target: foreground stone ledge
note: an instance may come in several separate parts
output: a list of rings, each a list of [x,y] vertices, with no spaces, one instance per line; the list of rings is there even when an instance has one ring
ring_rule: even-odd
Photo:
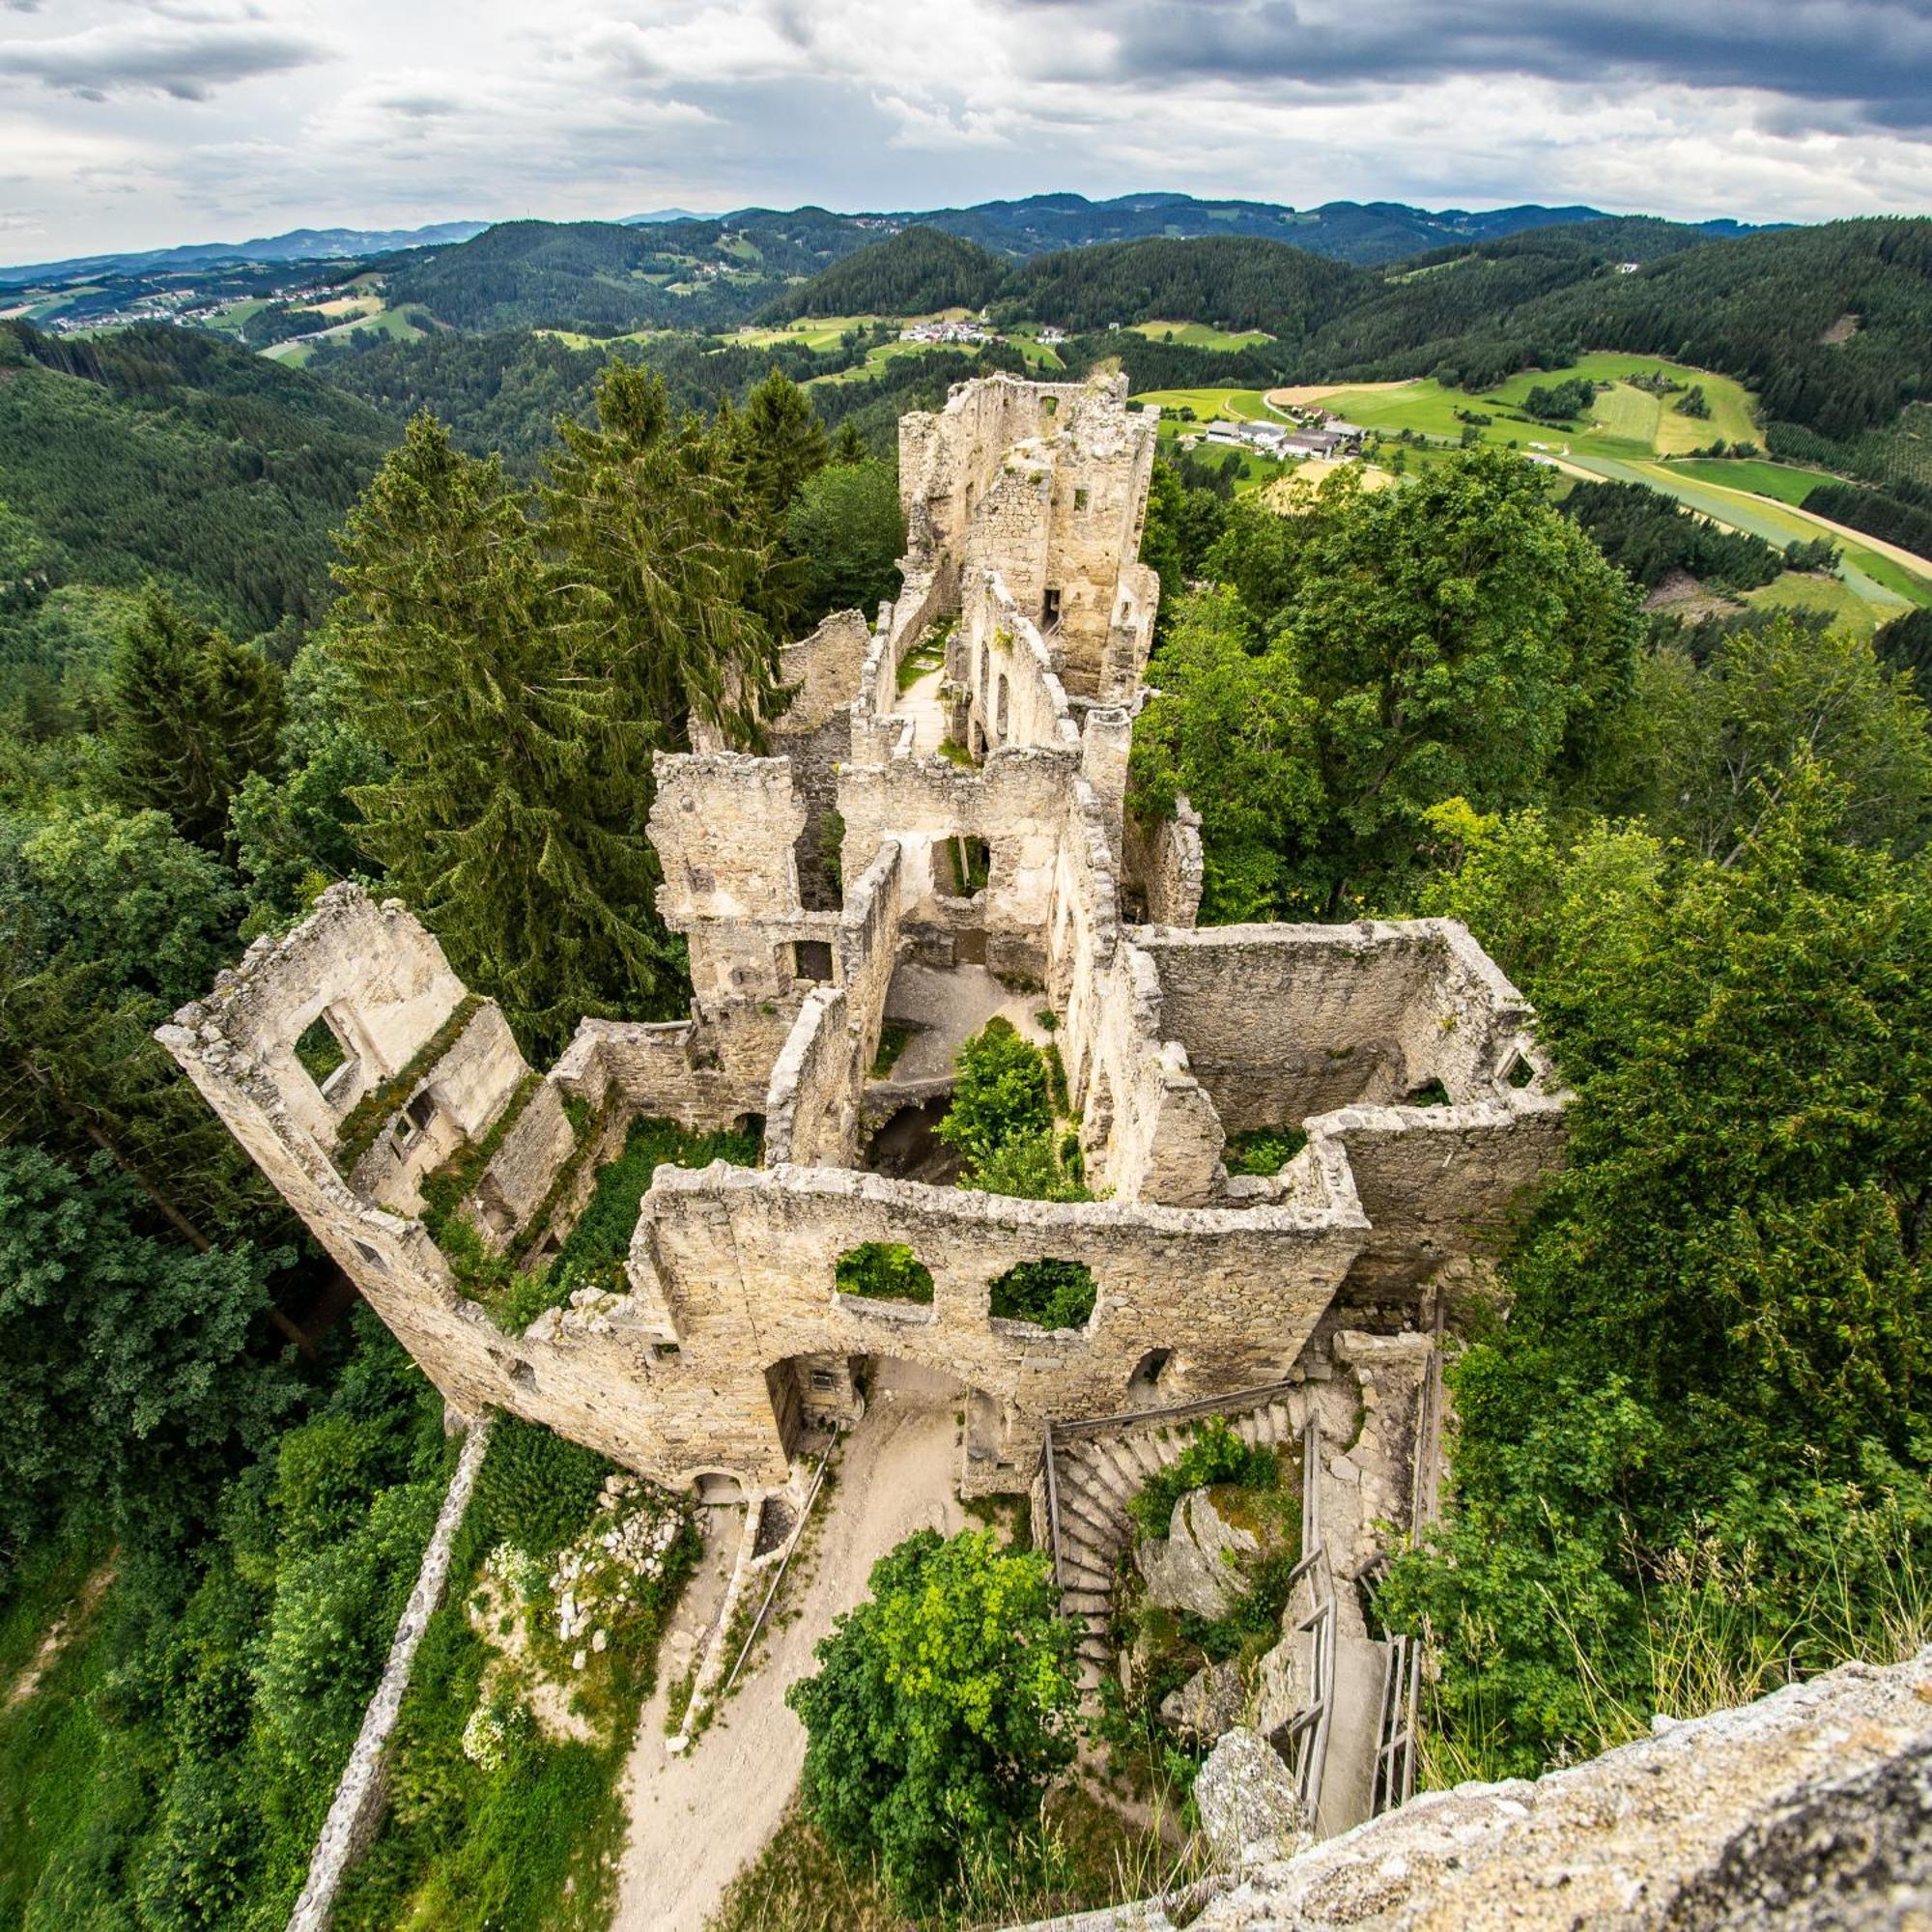
[[[1848,1665],[1744,1707],[1661,1727],[1657,1734],[1542,1778],[1431,1793],[1297,1857],[1250,1870],[1190,1921],[1201,1932],[1520,1932],[1545,1926],[1624,1932],[1732,1928],[1913,1930],[1932,1925],[1932,1648],[1897,1667]]]

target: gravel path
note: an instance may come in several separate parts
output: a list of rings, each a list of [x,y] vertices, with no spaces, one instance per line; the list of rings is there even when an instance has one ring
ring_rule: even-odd
[[[630,1825],[612,1932],[700,1932],[730,1881],[768,1842],[796,1785],[807,1741],[802,1726],[782,1702],[785,1688],[813,1669],[811,1650],[838,1613],[862,1599],[876,1558],[923,1526],[951,1534],[964,1523],[954,1492],[959,1432],[952,1418],[964,1398],[954,1382],[906,1363],[881,1363],[867,1413],[845,1442],[810,1580],[795,1604],[803,1613],[774,1636],[756,1669],[686,1756],[668,1756],[663,1732],[665,1679],[643,1714],[624,1779]]]

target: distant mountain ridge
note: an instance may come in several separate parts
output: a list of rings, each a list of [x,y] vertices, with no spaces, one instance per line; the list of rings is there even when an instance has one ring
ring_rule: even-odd
[[[188,270],[234,262],[264,264],[345,258],[466,242],[492,225],[477,220],[455,220],[409,230],[322,229],[305,228],[237,243],[217,242],[187,244],[148,251],[104,254],[0,268],[0,287],[57,283],[99,276],[150,274],[174,269]]]
[[[1331,202],[1310,209],[1242,199],[1202,199],[1180,192],[1148,191],[1095,201],[1068,191],[934,210],[840,213],[813,207],[781,212],[753,205],[717,215],[675,207],[635,213],[604,225],[641,229],[697,223],[731,229],[756,228],[803,215],[846,226],[853,249],[904,227],[921,225],[961,237],[1010,260],[1115,241],[1227,235],[1266,237],[1360,266],[1372,266],[1461,241],[1492,241],[1532,228],[1611,219],[1592,207],[1526,204],[1488,211],[1430,210],[1394,202]],[[194,243],[146,251],[99,254],[0,268],[0,286],[193,269],[224,262],[270,263],[392,253],[462,242],[502,223],[457,219],[412,229],[305,228],[237,243]],[[1710,237],[1760,232],[1752,224],[1715,219],[1684,225]],[[529,225],[564,228],[593,224],[546,222]]]
[[[1592,207],[1526,204],[1490,211],[1432,211],[1395,202],[1330,202],[1308,210],[1250,200],[1205,200],[1179,193],[1145,192],[1095,202],[1074,193],[1059,193],[887,217],[951,232],[1014,259],[1110,242],[1154,239],[1186,239],[1214,235],[1272,239],[1358,266],[1374,266],[1459,242],[1495,241],[1533,228],[1577,224],[1615,218]],[[1755,231],[1749,225],[1722,219],[1683,225],[1704,235],[1730,237]]]

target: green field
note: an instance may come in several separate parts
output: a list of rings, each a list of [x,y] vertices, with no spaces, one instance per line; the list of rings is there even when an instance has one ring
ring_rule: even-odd
[[[1262,330],[1228,331],[1203,323],[1155,320],[1132,325],[1132,330],[1151,340],[1170,340],[1179,345],[1223,351],[1234,351],[1273,340],[1273,335]]]
[[[1770,584],[1744,594],[1744,602],[1758,609],[1791,608],[1828,611],[1832,623],[1868,636],[1896,611],[1868,601],[1841,578],[1787,572]]]
[[[1932,576],[1912,572],[1894,560],[1827,527],[1799,509],[1772,499],[1682,474],[1683,466],[1651,461],[1639,462],[1573,454],[1568,460],[1577,468],[1607,480],[1639,482],[1672,497],[1728,527],[1745,530],[1780,547],[1827,535],[1841,551],[1840,574],[1851,588],[1868,602],[1894,613],[1910,605],[1932,606]]]
[[[406,310],[391,309],[384,305],[372,312],[349,318],[329,328],[309,336],[272,345],[261,352],[266,357],[296,367],[304,366],[312,355],[317,343],[334,338],[345,338],[358,330],[368,330],[380,335],[402,341],[414,340],[430,332]]]
[[[1490,424],[1479,428],[1479,440],[1553,452],[1629,459],[1678,454],[1717,441],[1756,441],[1760,436],[1748,392],[1737,382],[1657,357],[1598,352],[1557,370],[1523,372],[1476,395],[1424,379],[1396,387],[1339,388],[1325,397],[1322,406],[1347,419],[1388,434],[1405,429],[1455,444],[1467,425],[1458,411],[1492,416]],[[1616,384],[1597,397],[1590,421],[1550,425],[1518,418],[1531,390],[1578,377]],[[1662,375],[1703,389],[1711,413],[1706,417],[1684,417],[1672,406],[1679,397],[1656,395],[1621,380],[1633,374]]]
[[[736,330],[723,339],[734,346],[749,348],[766,348],[787,343],[801,345],[816,352],[836,347],[848,330],[875,324],[884,319],[874,315],[801,318],[775,327],[749,327]]]
[[[1761,460],[1713,459],[1674,460],[1670,469],[1679,474],[1774,499],[1795,507],[1817,485],[1838,480],[1828,471]]]
[[[1287,421],[1285,414],[1269,407],[1262,390],[1204,387],[1150,391],[1134,399],[1150,406],[1158,406],[1162,412],[1161,435],[1165,438],[1221,417],[1251,421]],[[1194,423],[1183,423],[1179,413],[1184,408],[1193,411]]]

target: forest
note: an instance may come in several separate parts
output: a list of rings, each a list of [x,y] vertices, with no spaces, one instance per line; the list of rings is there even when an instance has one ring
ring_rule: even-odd
[[[682,955],[654,917],[648,753],[687,744],[696,718],[753,747],[784,639],[896,588],[895,417],[1019,351],[899,356],[852,381],[859,345],[748,347],[699,333],[580,349],[524,326],[541,318],[629,329],[654,302],[724,327],[772,289],[660,296],[719,235],[680,225],[495,243],[517,254],[485,300],[453,250],[391,271],[465,328],[323,350],[302,373],[173,327],[72,341],[6,324],[0,368],[0,1374],[16,1422],[0,1454],[0,1673],[17,1682],[60,1605],[80,1605],[26,1721],[0,1719],[0,1923],[158,1928],[281,1924],[451,1465],[436,1399],[149,1037],[174,1007],[344,876],[406,897],[542,1063],[584,1012],[659,1018],[686,999]],[[1675,570],[1742,590],[1791,562],[1624,484],[1572,489],[1501,450],[1475,450],[1380,494],[1340,477],[1286,518],[1199,462],[1158,463],[1144,544],[1164,594],[1130,796],[1151,820],[1187,795],[1205,823],[1208,920],[1460,917],[1533,1000],[1574,1104],[1573,1156],[1463,1312],[1452,1516],[1381,1581],[1376,1615],[1431,1638],[1430,1776],[1525,1774],[1851,1657],[1888,1658],[1925,1639],[1931,1599],[1924,1093],[1932,1059],[1932,770],[1923,612],[1862,639],[1755,610],[1687,631],[1646,619],[1640,595]],[[1858,454],[1881,490],[1820,486],[1826,515],[1905,542],[1926,506],[1885,467],[1922,390],[1926,223],[1890,221],[1711,242],[1664,224],[1581,224],[1462,245],[1383,275],[1259,240],[1106,244],[1000,271],[1079,326],[1193,314],[1279,338],[1231,355],[1107,332],[1065,345],[1072,370],[1121,354],[1136,380],[1523,367],[1572,339],[1686,352],[1760,385],[1780,436]],[[484,1764],[431,1713],[411,1718],[396,1816],[344,1924],[596,1923],[617,1736],[646,1682],[666,1603],[652,1600],[602,1692],[607,1736],[568,1747],[515,1734]],[[841,1750],[836,1712],[809,1779],[843,1870],[883,1873],[923,1911],[973,1862],[940,1788],[874,1804],[875,1764]],[[543,1562],[583,1531],[609,1470],[539,1431],[493,1443],[466,1561],[516,1533]],[[980,261],[914,231],[838,263],[846,314]],[[994,1548],[918,1547],[880,1580],[885,1600],[916,1606],[933,1575],[1048,1617]],[[1024,1841],[1065,1738],[1044,1711],[1022,1789],[958,1747],[995,1842]],[[893,1687],[857,1648],[820,1682],[941,1735],[957,1719]],[[432,1633],[428,1680],[471,1697],[486,1661],[459,1608]],[[809,212],[755,245],[804,277],[838,247]],[[1009,1682],[1010,1656],[959,1629],[961,1685]]]

